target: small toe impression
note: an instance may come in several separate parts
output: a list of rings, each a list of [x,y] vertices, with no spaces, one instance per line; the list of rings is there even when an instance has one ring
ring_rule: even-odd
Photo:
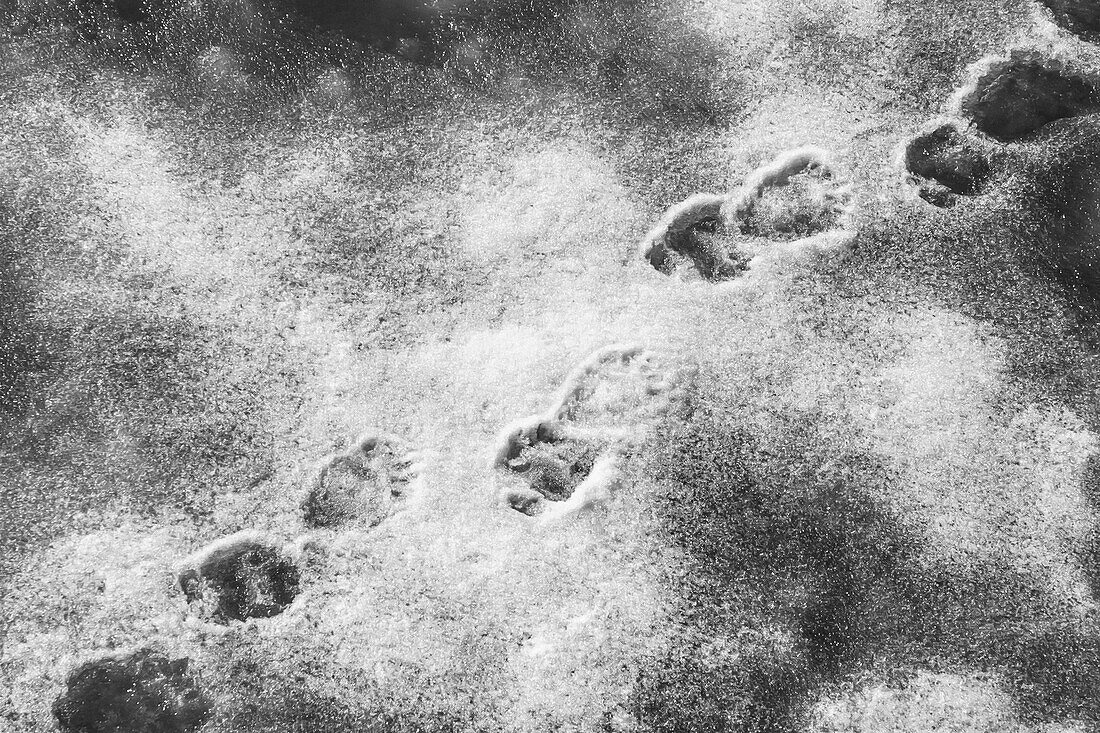
[[[727,220],[736,222],[741,232],[750,236],[782,241],[795,240],[843,227],[850,202],[850,189],[840,181],[838,172],[825,151],[817,148],[809,147],[787,151],[750,175],[738,193],[731,197],[725,208]]]
[[[907,144],[904,154],[905,167],[918,184],[920,196],[930,203],[943,208],[954,203],[956,195],[972,196],[984,193],[992,177],[993,170],[987,154],[978,142],[963,133],[952,122],[938,126],[930,132],[915,137]]]
[[[1086,40],[1093,41],[1100,39],[1100,4],[1093,0],[1039,0],[1051,11],[1055,23],[1073,33],[1080,36]]]
[[[1064,68],[1060,62],[1042,57],[1033,52],[1017,50],[1007,58],[989,62],[960,100],[960,111],[972,120],[978,130],[1002,142],[1011,142],[1024,137],[1057,120],[1096,112],[1100,97],[1093,82]]]
[[[309,528],[334,528],[355,521],[364,521],[370,526],[375,526],[399,510],[419,472],[416,452],[412,451],[396,436],[385,434],[371,434],[360,438],[349,450],[328,458],[311,480],[301,504],[303,520]]]
[[[267,618],[279,614],[291,604],[299,591],[300,574],[298,568],[290,558],[261,536],[251,533],[239,533],[213,543],[184,562],[178,576],[179,585],[189,603],[202,603],[214,620],[221,623],[252,618]]]
[[[516,511],[529,516],[536,516],[540,514],[545,510],[545,506],[543,496],[534,490],[529,490],[517,489],[505,493],[504,497],[506,502],[509,507]]]
[[[146,648],[127,656],[111,656],[83,664],[68,675],[65,692],[57,698],[51,708],[62,733],[190,733],[202,727],[211,715],[213,704],[187,673],[188,659],[172,660]]]

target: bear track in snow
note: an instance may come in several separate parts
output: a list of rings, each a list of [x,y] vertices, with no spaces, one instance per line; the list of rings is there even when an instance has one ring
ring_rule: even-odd
[[[971,71],[973,81],[961,89],[957,96],[959,111],[964,118],[971,120],[977,130],[1000,142],[1013,142],[1034,133],[1054,121],[1093,113],[1097,111],[1100,100],[1094,79],[1076,71],[1058,60],[1029,49],[1014,49],[1005,57],[991,57],[978,62]]]
[[[1094,76],[1085,74],[1058,60],[1031,49],[1013,49],[1007,55],[987,57],[973,64],[969,72],[970,80],[956,92],[950,104],[951,116],[935,121],[905,144],[902,160],[909,182],[917,187],[918,194],[928,202],[942,208],[953,206],[960,196],[971,197],[987,193],[1001,170],[1008,151],[1014,143],[1026,141],[1058,121],[1100,113],[1100,86]]]
[[[415,490],[422,468],[420,451],[410,450],[400,438],[390,434],[370,433],[359,438],[350,448],[327,459],[311,479],[300,507],[304,523],[311,528],[335,528],[353,522],[363,522],[372,527],[399,511],[406,497]]]
[[[751,173],[737,190],[727,194],[698,193],[670,207],[645,237],[640,247],[642,256],[659,272],[672,275],[687,259],[703,279],[715,282],[733,278],[750,266],[752,258],[745,252],[729,248],[715,232],[773,242],[800,240],[831,232],[844,232],[847,228],[851,202],[851,189],[841,178],[839,170],[826,151],[815,147],[803,147],[787,151]]]
[[[565,380],[555,401],[546,411],[514,421],[501,432],[493,461],[494,467],[524,480],[525,488],[509,487],[504,492],[505,503],[520,513],[552,519],[580,511],[604,501],[617,478],[619,462],[632,446],[639,444],[659,421],[685,403],[690,370],[671,371],[660,364],[656,355],[635,346],[612,345],[596,351],[575,368]]]
[[[1070,32],[1092,42],[1100,41],[1100,5],[1094,0],[1039,0],[1042,4],[1048,8],[1052,15],[1055,23]]]
[[[243,531],[214,542],[183,561],[177,577],[179,586],[190,604],[200,604],[204,612],[219,623],[274,616],[284,611],[299,593],[300,572],[293,560],[264,536],[255,532]]]
[[[172,660],[150,649],[142,649],[128,655],[114,655],[87,662],[74,669],[67,677],[65,691],[53,702],[52,711],[62,733],[190,733],[202,727],[210,717],[213,705],[188,673],[189,659]]]

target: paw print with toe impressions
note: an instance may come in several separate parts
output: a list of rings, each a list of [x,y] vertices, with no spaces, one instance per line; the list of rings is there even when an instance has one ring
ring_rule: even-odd
[[[606,498],[616,482],[619,464],[632,447],[640,443],[659,422],[685,408],[691,372],[687,369],[669,370],[656,355],[639,347],[615,345],[600,349],[581,363],[565,380],[556,400],[546,411],[515,421],[503,430],[492,464],[513,479],[503,493],[506,504],[520,513],[551,518],[567,515],[597,504]]]
[[[971,136],[952,119],[929,124],[929,129],[910,140],[904,150],[904,165],[910,175],[910,183],[916,186],[918,195],[926,201],[941,208],[953,205],[957,196],[972,196],[984,193],[992,177],[994,152],[991,146]]]
[[[707,281],[728,280],[749,269],[753,258],[773,243],[807,240],[835,232],[846,238],[851,202],[851,190],[828,153],[820,148],[805,147],[788,151],[751,173],[738,189],[728,194],[697,194],[669,208],[641,243],[641,254],[654,268],[665,274],[695,272]],[[815,240],[817,247],[826,244]]]
[[[407,497],[416,490],[422,467],[422,452],[409,449],[399,437],[388,434],[371,433],[360,437],[348,450],[327,458],[311,479],[301,503],[303,521],[310,528],[335,528],[351,523],[364,523],[369,526],[375,526],[401,509]]]

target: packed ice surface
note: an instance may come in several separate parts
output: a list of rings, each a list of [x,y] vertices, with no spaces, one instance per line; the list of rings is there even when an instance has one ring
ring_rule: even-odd
[[[332,2],[316,33],[293,7],[283,16],[251,4],[113,5],[66,17],[64,4],[18,2],[0,41],[0,366],[3,583],[0,720],[14,732],[56,727],[74,669],[126,670],[148,656],[210,706],[179,725],[210,731],[1090,730],[1100,718],[1100,636],[1095,622],[1097,461],[1094,118],[1086,107],[1058,116],[982,76],[1025,46],[1037,69],[1100,69],[1100,52],[1065,22],[1068,5],[1026,3],[706,2],[572,3],[372,4],[374,24]],[[751,192],[753,215],[690,233],[715,253],[739,253],[728,277],[666,277],[638,249],[665,212],[705,191],[718,215]],[[977,89],[1040,122],[1017,137],[962,101]],[[331,523],[306,510],[309,496],[334,497]],[[142,696],[110,705],[140,716]]]

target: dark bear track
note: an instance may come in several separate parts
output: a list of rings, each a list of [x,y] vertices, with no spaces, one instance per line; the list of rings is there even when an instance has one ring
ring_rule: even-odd
[[[1056,23],[1067,30],[1089,41],[1095,41],[1100,40],[1100,4],[1093,0],[1040,0],[1051,12]]]
[[[53,713],[62,733],[187,733],[198,730],[210,717],[213,705],[187,673],[188,659],[172,660],[147,648],[126,656],[104,658],[82,664],[68,675],[65,692],[53,703]]]
[[[1026,51],[1014,51],[1008,58],[994,62],[979,76],[972,89],[961,100],[960,107],[962,114],[972,120],[978,130],[1001,142],[1012,142],[1037,131],[1056,120],[1093,113],[1098,109],[1098,92],[1090,81],[1063,68],[1061,64]]]
[[[296,565],[278,549],[257,537],[246,535],[230,537],[215,543],[197,555],[179,575],[179,585],[189,602],[201,602],[209,604],[214,619],[224,623],[229,621],[271,617],[280,613],[293,602],[299,590],[300,574]]]

